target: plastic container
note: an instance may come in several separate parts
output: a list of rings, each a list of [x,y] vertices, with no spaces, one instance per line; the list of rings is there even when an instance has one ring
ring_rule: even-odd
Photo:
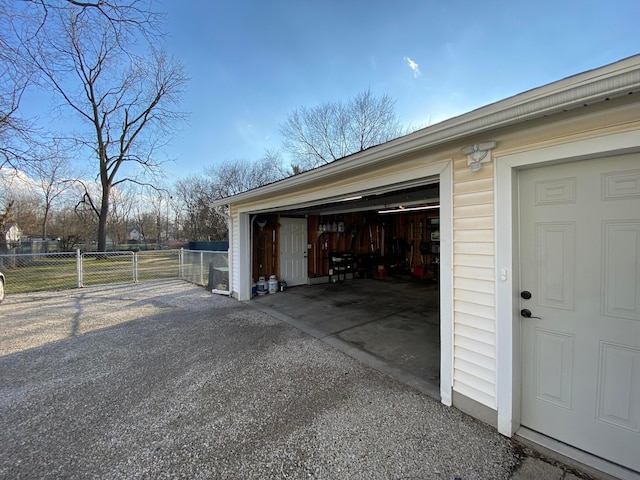
[[[258,281],[256,285],[257,287],[257,294],[260,295],[265,295],[268,291],[268,286],[264,276],[260,276]]]
[[[271,275],[268,282],[268,291],[270,294],[274,294],[278,292],[278,281],[275,275]]]

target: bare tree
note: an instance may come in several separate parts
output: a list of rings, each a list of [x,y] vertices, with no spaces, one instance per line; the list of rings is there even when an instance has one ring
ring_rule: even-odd
[[[214,195],[213,186],[209,178],[198,175],[179,180],[174,187],[174,199],[181,207],[183,220],[182,226],[185,237],[192,241],[199,241],[222,240],[226,231],[226,219],[215,212],[211,205],[211,201]]]
[[[29,45],[30,58],[47,84],[62,100],[61,108],[73,113],[83,122],[85,128],[71,136],[77,143],[79,156],[95,159],[94,169],[101,188],[99,196],[87,188],[83,199],[98,219],[98,250],[105,250],[111,193],[114,187],[125,182],[145,184],[144,178],[151,178],[158,173],[162,162],[158,158],[158,151],[173,134],[184,115],[175,109],[188,80],[181,65],[150,43],[140,44],[147,33],[148,12],[137,9],[138,1],[126,2],[131,9],[126,10],[112,2],[61,2],[78,8],[49,8],[41,32]],[[133,17],[123,19],[119,14],[127,11]],[[135,55],[135,51],[144,51],[145,56]]]
[[[153,238],[158,247],[162,243],[163,233],[167,243],[169,239],[169,216],[170,204],[173,197],[166,189],[163,189],[164,196],[157,190],[150,196],[140,195],[145,198],[144,205],[145,208],[139,208],[137,214],[137,218],[139,218],[139,223],[144,226],[145,241]]]
[[[20,117],[18,111],[21,100],[27,88],[33,81],[33,68],[25,56],[21,46],[21,40],[15,30],[16,24],[24,20],[24,16],[17,7],[19,2],[0,2],[0,65],[0,167],[10,166],[16,168],[27,158],[29,149],[33,138],[33,124]]]
[[[30,145],[32,144],[34,128],[32,124],[19,117],[17,113],[20,101],[27,84],[14,83],[9,77],[15,72],[8,73],[5,69],[6,65],[0,62],[0,84],[0,167],[8,166],[17,168],[28,160]]]
[[[277,160],[277,156],[270,152],[266,152],[265,156],[259,161],[236,160],[224,162],[213,167],[208,167],[204,169],[204,174],[211,184],[211,195],[216,199],[227,197],[274,182],[283,178],[283,174]]]
[[[20,229],[22,236],[31,237],[36,237],[40,234],[41,218],[42,199],[38,193],[34,190],[27,192],[21,192],[13,197],[14,204],[12,214],[13,220]]]
[[[42,212],[41,223],[41,237],[46,240],[48,233],[47,228],[52,210],[56,201],[65,195],[66,191],[72,187],[72,179],[74,175],[69,160],[61,152],[56,152],[40,157],[39,161],[33,163],[29,171],[42,198],[41,207]]]
[[[36,231],[39,224],[39,213],[42,202],[42,200],[38,194],[35,183],[25,172],[7,167],[0,169],[0,203],[9,206],[7,213],[4,217],[5,228],[7,223],[17,223],[23,234],[31,236]]]
[[[64,12],[71,12],[97,18],[110,25],[121,39],[122,47],[129,37],[119,32],[141,32],[147,39],[155,39],[161,36],[158,27],[159,14],[147,9],[148,2],[140,0],[97,0],[91,1],[69,0],[14,0],[0,2],[0,85],[0,167],[7,166],[23,169],[41,160],[31,152],[34,147],[42,147],[46,142],[46,130],[36,127],[36,120],[21,117],[19,109],[20,104],[29,87],[39,82],[39,72],[29,51],[43,34],[57,35],[59,31],[59,13]]]
[[[284,138],[284,149],[293,156],[293,172],[311,169],[334,161],[338,159],[393,139],[401,135],[403,131],[395,111],[395,101],[387,95],[376,97],[369,89],[360,93],[346,103],[337,102],[327,103],[314,107],[301,107],[293,111],[280,127],[280,131]]]
[[[228,161],[205,169],[202,175],[192,176],[177,182],[174,188],[175,201],[182,206],[182,226],[188,239],[193,240],[222,240],[227,233],[227,225],[226,212],[222,210],[216,210],[211,206],[212,200],[226,197],[268,184],[281,179],[285,177],[280,164],[280,159],[277,153],[267,151],[261,160],[252,162],[245,160]]]
[[[95,231],[95,216],[90,212],[85,209],[64,208],[59,211],[54,212],[51,223],[50,232],[59,239],[59,249],[62,251],[71,251],[80,243],[92,237]]]
[[[111,192],[111,200],[107,223],[107,233],[112,239],[115,245],[123,243],[128,239],[129,228],[135,216],[135,206],[137,203],[136,193],[133,188],[127,188],[127,184],[121,184],[119,188],[114,188]]]

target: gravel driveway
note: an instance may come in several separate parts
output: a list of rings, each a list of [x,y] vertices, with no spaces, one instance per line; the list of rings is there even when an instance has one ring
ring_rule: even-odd
[[[205,290],[178,280],[140,284],[94,287],[78,290],[8,296],[0,308],[0,478],[81,478],[122,479],[126,478],[431,479],[507,479],[520,461],[519,449],[491,428],[358,362],[350,357],[247,304],[210,294]]]

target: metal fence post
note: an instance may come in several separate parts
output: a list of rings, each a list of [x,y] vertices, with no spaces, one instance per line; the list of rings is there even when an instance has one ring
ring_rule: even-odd
[[[138,255],[136,252],[132,252],[132,281],[135,283],[139,282],[138,281]]]
[[[200,284],[203,285],[204,283],[204,252],[201,251],[200,254]]]
[[[182,279],[184,278],[184,249],[180,247],[179,254],[179,278]]]
[[[82,255],[80,249],[76,249],[76,272],[77,288],[82,288],[83,286],[83,264],[82,259],[83,261]]]

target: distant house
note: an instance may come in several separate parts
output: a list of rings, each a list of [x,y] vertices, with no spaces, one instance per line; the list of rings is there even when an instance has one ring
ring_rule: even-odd
[[[291,286],[327,282],[346,254],[375,264],[361,267],[377,273],[407,266],[422,276],[427,273],[439,281],[440,329],[440,396],[442,404],[454,406],[488,423],[507,436],[518,435],[625,479],[640,471],[640,59],[638,55],[516,95],[287,179],[214,202],[229,207],[229,291],[238,300],[250,300],[257,276],[275,274]]]
[[[12,222],[5,225],[5,240],[8,247],[11,248],[19,245],[21,240],[22,232],[16,223]]]
[[[140,231],[140,230],[136,228],[133,228],[129,230],[128,235],[128,240],[131,241],[139,242],[144,241],[144,236]]]

